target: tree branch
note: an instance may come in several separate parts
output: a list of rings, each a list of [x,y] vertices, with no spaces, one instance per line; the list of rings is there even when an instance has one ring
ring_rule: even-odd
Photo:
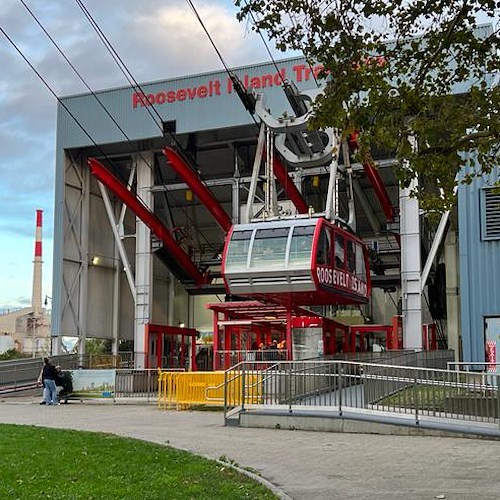
[[[472,141],[480,141],[483,139],[496,139],[500,138],[500,132],[481,131],[479,132],[475,132],[462,137],[453,143],[446,147],[432,147],[420,150],[419,150],[418,154],[422,156],[430,155],[435,153],[448,154],[459,150],[460,146]]]

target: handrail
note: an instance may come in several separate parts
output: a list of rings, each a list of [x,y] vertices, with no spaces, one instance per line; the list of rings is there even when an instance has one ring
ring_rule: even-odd
[[[406,366],[338,360],[330,361],[275,361],[271,363],[243,361],[226,371],[225,412],[226,423],[246,412],[252,412],[266,404],[272,404],[275,409],[286,408],[291,413],[305,407],[311,408],[335,408],[335,415],[344,415],[349,408],[355,408],[367,418],[379,418],[388,412],[398,416],[413,415],[415,424],[430,417],[483,423],[500,423],[500,376],[495,374],[475,373],[420,366]],[[227,391],[228,384],[251,373],[260,374],[258,379],[239,387],[238,392]],[[416,354],[414,362],[420,364],[426,353]],[[430,362],[446,363],[445,357],[433,357]],[[255,390],[259,388],[257,401]],[[256,406],[249,403],[260,403]]]

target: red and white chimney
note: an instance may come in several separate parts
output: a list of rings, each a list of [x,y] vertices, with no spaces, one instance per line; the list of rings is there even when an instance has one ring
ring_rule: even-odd
[[[42,216],[43,210],[37,208],[36,213],[36,223],[35,240],[33,277],[32,304],[34,318],[42,316],[42,241]]]

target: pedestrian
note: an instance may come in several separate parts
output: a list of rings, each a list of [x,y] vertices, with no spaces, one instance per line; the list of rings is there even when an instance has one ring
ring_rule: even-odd
[[[58,392],[58,401],[64,400],[65,403],[67,403],[69,397],[73,390],[71,373],[67,372],[63,372],[60,366],[56,366],[56,373],[57,373],[55,381]]]
[[[57,390],[55,381],[57,377],[57,372],[55,366],[51,363],[49,358],[45,357],[43,360],[44,364],[41,373],[37,382],[43,384],[44,390],[43,395],[44,393],[42,404],[51,405],[58,405]]]

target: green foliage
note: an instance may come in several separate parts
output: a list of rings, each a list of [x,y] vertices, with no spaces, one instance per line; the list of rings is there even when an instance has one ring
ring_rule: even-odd
[[[86,354],[103,354],[111,352],[111,340],[107,339],[86,339],[85,350]]]
[[[447,210],[454,204],[457,175],[468,163],[471,155],[478,160],[479,169],[467,171],[461,182],[470,182],[473,177],[487,173],[499,162],[500,119],[499,114],[499,88],[491,83],[499,73],[498,40],[498,27],[491,29],[479,28],[478,18],[494,18],[500,5],[494,1],[459,2],[416,0],[405,2],[398,0],[387,1],[338,0],[323,2],[308,0],[235,0],[240,21],[249,18],[255,30],[265,30],[281,50],[293,49],[302,51],[310,63],[323,65],[322,77],[327,82],[325,92],[317,105],[313,127],[335,127],[344,137],[355,131],[361,131],[359,157],[368,154],[372,146],[394,152],[399,161],[398,177],[405,187],[419,177],[419,185],[412,193],[420,199],[422,208],[429,210]],[[409,134],[415,136],[417,147],[412,148],[408,139]]]
[[[272,499],[276,496],[264,487],[230,468],[186,452],[159,445],[132,439],[119,438],[113,435],[10,425],[0,425],[0,448],[2,452],[2,479],[0,483],[0,498],[13,499],[50,498],[55,500],[70,499],[200,499]]]
[[[19,351],[14,348],[11,349],[6,351],[0,354],[0,361],[4,361],[14,359],[18,359],[30,357],[28,355],[23,353]]]

